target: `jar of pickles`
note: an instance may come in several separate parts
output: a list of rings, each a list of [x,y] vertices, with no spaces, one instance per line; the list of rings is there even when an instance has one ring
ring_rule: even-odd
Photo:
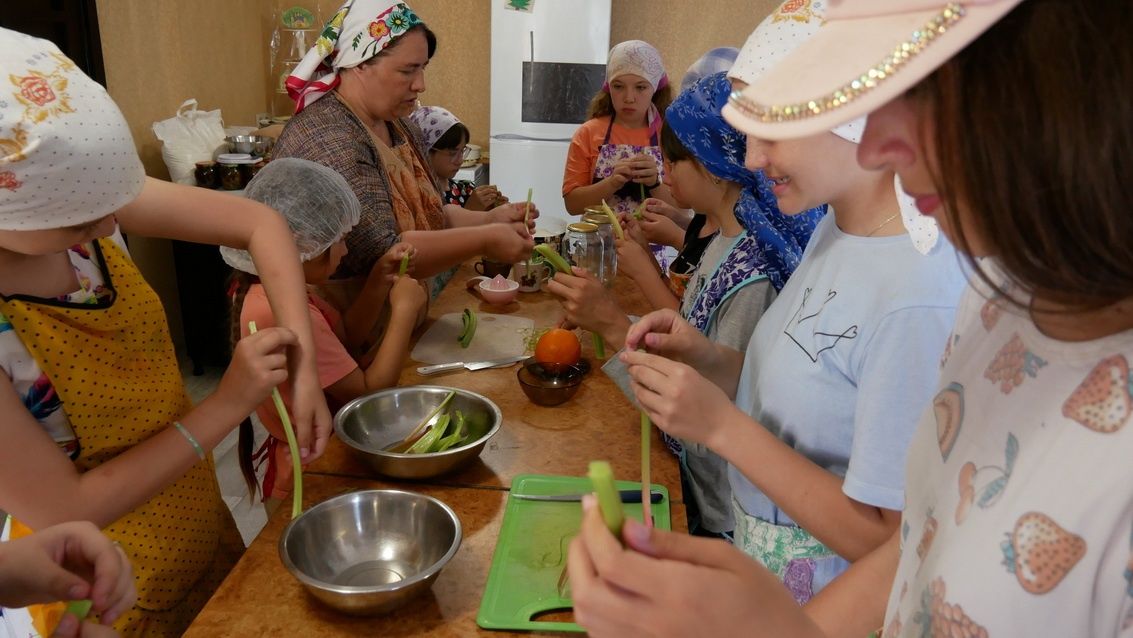
[[[603,280],[604,248],[601,238],[598,233],[598,226],[588,222],[577,222],[568,225],[566,234],[563,240],[562,249],[563,256],[571,265],[586,269],[600,280]]]
[[[615,242],[616,237],[613,227],[613,223],[610,218],[601,207],[587,207],[583,216],[583,221],[597,226],[598,234],[601,239],[603,247],[603,264],[601,280],[606,287],[612,286],[617,270],[617,248]]]

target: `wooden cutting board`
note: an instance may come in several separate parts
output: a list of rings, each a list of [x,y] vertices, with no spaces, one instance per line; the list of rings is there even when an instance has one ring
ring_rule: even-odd
[[[462,348],[457,338],[462,329],[461,313],[449,313],[438,318],[420,338],[410,354],[413,360],[426,364],[440,364],[460,361],[469,362],[499,359],[524,354],[526,339],[532,334],[534,323],[532,319],[513,315],[501,315],[479,312],[476,332],[468,348]]]

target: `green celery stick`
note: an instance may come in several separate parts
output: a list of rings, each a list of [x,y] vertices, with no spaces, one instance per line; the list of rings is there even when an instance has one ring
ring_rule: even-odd
[[[646,526],[652,527],[652,520],[650,502],[651,477],[650,464],[651,432],[651,420],[642,409],[640,413],[641,439],[641,478],[643,521]]]
[[[540,254],[556,271],[571,274],[570,264],[548,244],[540,244],[534,247],[534,250]]]
[[[604,461],[590,461],[588,474],[598,499],[601,513],[609,531],[621,542],[622,538],[622,530],[625,518],[621,499],[618,491],[615,486],[612,470],[608,462]]]
[[[69,613],[74,615],[80,622],[87,618],[92,607],[92,601],[88,599],[83,600],[73,600],[68,602],[63,613],[65,614]]]
[[[406,451],[410,454],[429,453],[431,449],[442,436],[449,422],[450,418],[448,414],[443,414],[438,420],[436,424]]]
[[[384,451],[399,453],[405,453],[408,448],[414,443],[418,441],[427,428],[430,421],[439,413],[445,409],[455,395],[455,392],[450,391],[438,406],[437,406],[402,440],[394,444],[387,447]]]
[[[607,216],[610,220],[617,239],[624,239],[624,233],[616,215],[603,199],[601,203],[603,209]]]
[[[526,229],[529,224],[530,209],[532,201],[533,189],[529,188],[527,192],[527,198],[525,207],[524,226]]]
[[[302,468],[300,459],[299,448],[292,424],[278,388],[273,388],[272,393],[273,402],[282,422],[287,440],[292,461],[293,471],[293,488],[292,519],[298,518],[302,511]],[[255,321],[249,321],[249,334],[255,334],[257,330]]]
[[[604,359],[606,358],[603,339],[597,332],[592,333],[592,341],[595,352],[595,356],[599,359]]]
[[[410,254],[407,250],[403,255],[400,262],[398,274],[402,276],[406,275],[408,269],[409,263]]]

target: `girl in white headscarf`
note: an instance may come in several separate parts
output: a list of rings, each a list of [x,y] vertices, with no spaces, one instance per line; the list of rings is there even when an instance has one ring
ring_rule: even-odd
[[[0,499],[0,509],[11,515],[13,537],[66,520],[91,520],[125,548],[136,569],[138,603],[124,614],[107,613],[100,619],[128,636],[178,636],[205,603],[243,550],[241,538],[218,489],[211,450],[292,372],[293,412],[305,461],[320,455],[330,431],[330,416],[317,381],[314,348],[298,256],[286,223],[268,207],[245,199],[145,178],[126,120],[103,88],[87,77],[51,43],[0,28],[0,292]],[[280,326],[241,341],[215,392],[194,407],[186,394],[161,303],[130,258],[121,232],[240,247],[254,256]],[[51,627],[36,627],[45,636]]]
[[[659,140],[662,114],[671,101],[671,89],[659,52],[651,45],[638,39],[617,44],[610,51],[606,71],[606,82],[593,99],[587,113],[588,120],[574,133],[568,153],[563,177],[563,196],[567,213],[581,216],[587,207],[598,205],[603,199],[618,213],[629,213],[648,197],[657,197],[672,206],[673,202],[667,186],[663,184],[663,161]]]
[[[472,181],[454,179],[457,173],[463,165],[470,140],[470,130],[448,110],[437,106],[421,106],[411,114],[410,120],[422,130],[424,146],[428,149],[428,161],[435,175],[437,187],[440,191],[445,203],[460,206],[469,210],[486,211],[510,201],[493,185],[475,185]]]

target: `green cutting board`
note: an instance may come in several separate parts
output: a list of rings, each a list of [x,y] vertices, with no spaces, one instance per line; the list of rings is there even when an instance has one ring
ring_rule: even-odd
[[[552,502],[520,500],[509,495],[501,528],[477,620],[480,628],[501,630],[584,631],[575,623],[531,620],[535,616],[549,611],[571,609],[572,601],[557,594],[557,583],[565,565],[569,543],[577,533],[581,522],[581,508],[579,502]],[[527,474],[514,477],[510,490],[512,494],[532,494],[541,495],[583,493],[593,491],[589,479],[582,477],[565,477]],[[665,487],[654,484],[651,490],[663,493],[662,501],[651,506],[654,523],[660,529],[671,530],[669,495]],[[640,521],[642,517],[642,505],[626,503],[625,514]],[[640,482],[616,481],[617,489],[640,489]]]

